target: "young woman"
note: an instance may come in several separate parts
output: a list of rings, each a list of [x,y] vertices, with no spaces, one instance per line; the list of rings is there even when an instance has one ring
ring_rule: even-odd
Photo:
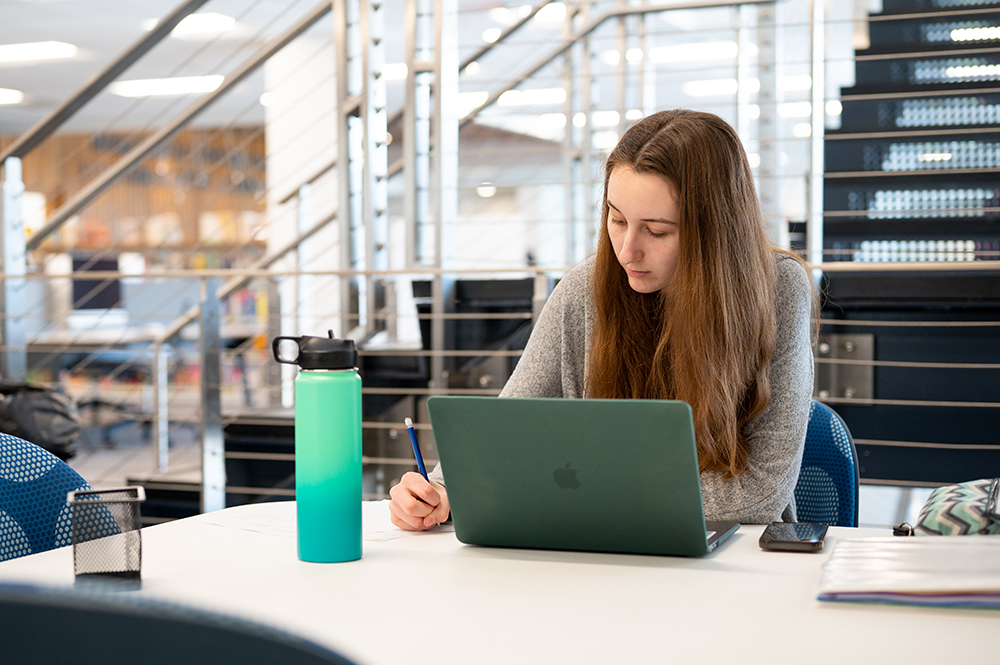
[[[683,399],[693,410],[706,519],[758,523],[795,519],[793,490],[798,477],[813,385],[810,321],[813,297],[809,276],[799,260],[773,246],[765,235],[751,172],[740,141],[731,127],[713,114],[682,110],[659,112],[638,122],[627,131],[607,160],[602,218],[597,252],[565,275],[548,300],[502,397]],[[439,467],[428,484],[419,474],[409,473],[391,491],[392,522],[404,529],[421,530],[446,520],[450,512]]]

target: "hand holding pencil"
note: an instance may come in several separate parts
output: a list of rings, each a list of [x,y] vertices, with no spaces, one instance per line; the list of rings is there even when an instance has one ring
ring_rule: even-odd
[[[446,489],[442,484],[429,480],[411,420],[406,417],[405,422],[419,471],[419,473],[409,472],[403,475],[400,482],[390,490],[391,500],[389,506],[392,523],[405,530],[416,531],[425,530],[447,520],[450,512]]]

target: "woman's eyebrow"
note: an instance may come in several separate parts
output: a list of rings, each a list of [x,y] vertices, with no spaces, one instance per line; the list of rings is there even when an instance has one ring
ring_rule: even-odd
[[[675,225],[678,223],[676,221],[663,218],[645,218],[638,221],[650,223],[667,224],[671,225]],[[620,215],[624,216],[618,208],[608,199],[607,204],[608,206]]]

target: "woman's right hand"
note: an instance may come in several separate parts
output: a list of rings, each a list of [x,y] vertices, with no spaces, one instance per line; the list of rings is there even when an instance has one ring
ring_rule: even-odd
[[[421,474],[409,472],[402,476],[400,483],[390,490],[391,500],[389,506],[392,523],[402,529],[410,531],[420,531],[425,530],[447,520],[450,513],[450,508],[445,487],[438,482],[425,480]]]

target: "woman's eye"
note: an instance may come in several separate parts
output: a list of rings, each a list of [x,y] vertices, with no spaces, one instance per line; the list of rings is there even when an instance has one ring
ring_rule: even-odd
[[[651,230],[647,229],[648,232],[651,237],[655,238],[659,238],[663,237],[667,235],[665,232],[655,232]]]
[[[621,225],[625,224],[625,220],[619,219],[613,217],[609,219],[611,223],[617,225]]]

